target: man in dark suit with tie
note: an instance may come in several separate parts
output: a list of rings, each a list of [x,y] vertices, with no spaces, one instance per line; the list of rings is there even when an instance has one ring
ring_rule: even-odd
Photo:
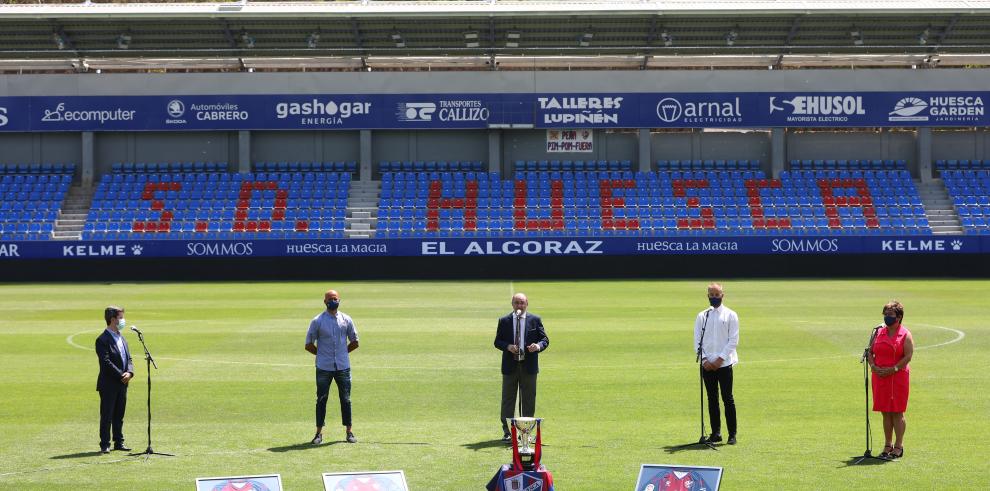
[[[511,437],[506,419],[514,416],[517,390],[520,397],[520,417],[533,417],[535,413],[537,375],[539,371],[538,354],[549,346],[549,341],[540,317],[527,311],[529,301],[524,293],[517,293],[512,298],[513,312],[499,319],[494,346],[503,352],[501,368],[502,376],[501,421],[503,432],[503,441],[510,442]]]
[[[100,369],[97,384],[97,390],[100,396],[100,453],[110,453],[111,428],[114,445],[112,449],[127,451],[132,450],[125,446],[122,428],[126,404],[127,387],[134,374],[134,369],[127,342],[119,330],[127,325],[124,316],[124,309],[114,306],[110,306],[105,309],[104,315],[107,327],[96,340],[95,349],[99,362]]]

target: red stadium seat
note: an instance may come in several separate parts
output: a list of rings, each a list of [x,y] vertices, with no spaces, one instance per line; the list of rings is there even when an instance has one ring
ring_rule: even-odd
[[[207,232],[208,230],[208,222],[204,221],[197,221],[195,225],[195,231],[198,232]]]
[[[307,220],[297,220],[295,224],[295,231],[300,232],[305,232],[309,230],[309,224]]]
[[[245,228],[245,225],[243,221],[235,221],[233,227],[233,231],[236,232],[244,232]]]

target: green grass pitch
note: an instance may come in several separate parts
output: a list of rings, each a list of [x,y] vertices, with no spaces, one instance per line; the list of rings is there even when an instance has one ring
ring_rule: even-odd
[[[557,490],[632,490],[641,463],[723,466],[723,489],[988,489],[990,480],[986,471],[990,386],[985,355],[990,349],[988,281],[910,279],[846,281],[808,280],[725,280],[726,304],[741,315],[741,337],[735,387],[739,424],[739,445],[671,452],[666,447],[698,439],[698,384],[692,346],[693,316],[707,305],[704,279],[677,281],[572,281],[183,283],[1,285],[0,293],[0,490],[72,489],[193,490],[195,477],[280,473],[286,490],[320,490],[322,472],[404,469],[411,490],[478,490],[511,455],[499,439],[500,354],[492,345],[497,317],[508,312],[511,291],[527,292],[531,310],[543,317],[552,345],[542,356],[536,415],[544,417],[544,462],[554,474]],[[153,372],[154,449],[178,456],[150,458],[98,454],[97,360],[91,346],[103,326],[102,309],[109,303],[125,306],[127,321],[142,328],[161,369]],[[901,299],[916,343],[904,460],[880,465],[849,466],[865,449],[863,383],[859,356],[885,301]],[[344,444],[335,390],[331,389],[325,445],[312,447],[314,393],[313,357],[302,349],[309,320],[322,309],[322,292],[330,286],[341,291],[343,311],[354,317],[362,345],[352,356],[354,421],[359,444]],[[145,449],[145,366],[135,334],[127,332],[137,371],[129,393],[125,433],[133,448]],[[873,446],[878,452],[883,442],[879,416],[873,415]]]

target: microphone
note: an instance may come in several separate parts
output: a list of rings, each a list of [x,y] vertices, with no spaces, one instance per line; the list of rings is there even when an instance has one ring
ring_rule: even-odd
[[[135,326],[130,326],[130,329],[140,335],[142,332]]]

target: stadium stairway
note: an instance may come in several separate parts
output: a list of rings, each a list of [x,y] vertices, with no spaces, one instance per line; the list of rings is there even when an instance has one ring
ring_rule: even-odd
[[[55,225],[53,235],[53,240],[80,240],[83,228],[92,203],[94,188],[75,185],[70,187],[62,206],[61,211]]]
[[[963,233],[963,228],[959,217],[943,181],[939,178],[926,183],[915,178],[915,183],[922,201],[933,235],[959,235]]]
[[[348,196],[345,235],[349,238],[369,238],[374,237],[377,221],[379,194],[381,185],[380,181],[352,181]]]

